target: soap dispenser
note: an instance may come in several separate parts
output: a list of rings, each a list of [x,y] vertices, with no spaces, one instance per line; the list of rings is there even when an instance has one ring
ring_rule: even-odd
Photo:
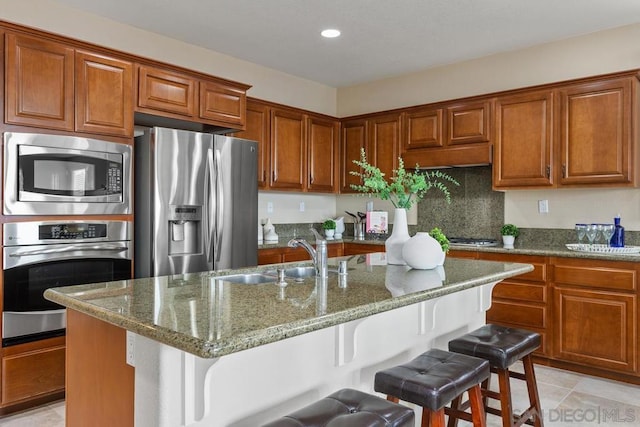
[[[614,218],[615,229],[614,233],[610,241],[610,247],[624,247],[624,227],[620,223],[620,214]]]

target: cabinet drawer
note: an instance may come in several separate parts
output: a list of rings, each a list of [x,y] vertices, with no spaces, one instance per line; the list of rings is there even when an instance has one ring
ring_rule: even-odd
[[[51,348],[6,356],[2,358],[2,403],[8,403],[64,389],[65,381],[65,346],[60,346]]]
[[[516,325],[523,327],[546,328],[546,308],[539,306],[509,302],[499,301],[494,300],[490,309],[487,313],[487,320],[492,322]]]
[[[447,257],[457,258],[474,259],[478,259],[478,251],[452,250],[450,249],[447,254]]]
[[[571,285],[583,287],[591,287],[629,291],[634,291],[636,288],[636,271],[622,268],[616,268],[613,263],[608,265],[603,263],[601,266],[558,265],[554,266],[554,283]]]
[[[512,278],[512,280],[523,280],[545,283],[547,279],[547,266],[545,257],[522,255],[514,255],[495,253],[480,253],[479,258],[483,260],[488,260],[504,262],[511,262],[533,264],[534,270]]]
[[[508,281],[502,281],[495,286],[493,290],[493,298],[508,299],[545,303],[547,299],[546,294],[546,286],[536,284],[516,283]]]

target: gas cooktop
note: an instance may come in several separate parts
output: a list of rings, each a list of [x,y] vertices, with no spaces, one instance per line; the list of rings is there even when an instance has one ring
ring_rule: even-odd
[[[452,246],[479,246],[488,247],[497,246],[499,242],[495,239],[487,238],[473,238],[453,237],[449,237],[448,240]]]

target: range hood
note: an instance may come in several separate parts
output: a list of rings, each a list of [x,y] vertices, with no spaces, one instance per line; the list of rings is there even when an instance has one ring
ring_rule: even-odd
[[[489,144],[466,144],[457,146],[430,148],[413,149],[405,151],[402,155],[406,167],[414,168],[416,162],[421,169],[429,169],[449,167],[489,165],[492,161],[492,146]]]

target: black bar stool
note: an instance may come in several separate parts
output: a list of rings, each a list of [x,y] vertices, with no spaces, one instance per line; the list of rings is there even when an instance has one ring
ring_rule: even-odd
[[[499,382],[499,392],[489,390],[490,380],[483,382],[482,389],[486,412],[502,417],[502,427],[518,427],[525,423],[537,427],[543,427],[542,413],[531,353],[540,346],[540,335],[532,331],[489,324],[453,340],[449,341],[449,351],[486,359],[490,362],[492,372],[497,373]],[[529,408],[521,414],[513,414],[510,378],[514,378],[526,381],[529,399]],[[510,371],[509,366],[522,359],[524,367],[524,374],[517,372]],[[488,407],[487,398],[495,399],[500,401],[500,409]],[[467,404],[460,405],[460,398],[453,400],[452,408],[465,408]],[[456,422],[450,420],[449,427],[455,427]]]
[[[486,423],[480,387],[480,383],[489,378],[490,374],[490,369],[488,361],[477,358],[436,349],[431,349],[406,364],[396,366],[376,373],[374,387],[375,391],[387,394],[387,399],[394,402],[401,400],[419,405],[423,408],[422,419],[422,426],[445,427],[445,406],[455,398],[467,391],[470,397],[471,414],[458,410],[447,410],[447,415],[473,422],[474,427],[485,427]]]
[[[264,425],[263,427],[352,427],[358,426],[377,427],[414,427],[415,419],[413,410],[409,408],[357,390],[349,389],[342,389],[320,400],[281,418]]]

